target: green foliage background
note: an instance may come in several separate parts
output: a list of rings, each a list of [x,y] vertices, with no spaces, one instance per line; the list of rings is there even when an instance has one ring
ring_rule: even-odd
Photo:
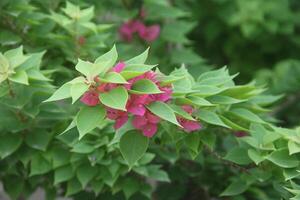
[[[66,195],[76,199],[199,199],[209,200],[218,199],[250,200],[299,198],[299,190],[297,168],[293,166],[294,161],[299,161],[299,154],[290,156],[286,149],[288,143],[284,140],[275,143],[276,150],[267,158],[276,165],[261,164],[258,171],[246,172],[254,166],[247,154],[248,146],[235,137],[232,131],[213,126],[201,133],[200,139],[189,134],[183,141],[178,137],[175,142],[166,136],[162,139],[152,140],[151,149],[139,162],[140,167],[130,172],[117,147],[108,145],[114,134],[112,127],[103,124],[102,134],[92,133],[79,142],[76,130],[70,130],[67,134],[58,136],[70,123],[77,110],[68,104],[41,104],[55,90],[55,86],[60,86],[78,74],[74,69],[78,57],[84,60],[93,60],[108,50],[116,43],[121,61],[140,54],[150,45],[148,63],[153,64],[159,63],[160,71],[168,73],[184,63],[189,71],[195,78],[204,72],[227,66],[231,74],[239,72],[239,76],[235,78],[238,83],[248,83],[255,78],[257,88],[268,87],[263,95],[270,98],[258,100],[265,108],[252,108],[260,113],[270,109],[270,115],[264,116],[269,122],[296,130],[300,123],[300,36],[299,32],[300,2],[296,0],[278,0],[274,1],[256,0],[189,0],[159,1],[109,0],[69,1],[83,9],[87,9],[93,6],[94,12],[87,11],[83,21],[71,21],[70,12],[66,9],[66,2],[62,0],[0,0],[0,53],[23,45],[25,55],[30,55],[30,61],[21,68],[29,75],[30,85],[26,87],[18,84],[11,85],[18,98],[11,101],[4,87],[0,87],[1,106],[0,111],[0,176],[6,192],[14,199],[25,199],[39,187],[45,188],[47,200]],[[130,43],[119,40],[118,27],[124,22],[137,16],[142,5],[146,12],[145,24],[161,24],[161,33],[158,39],[151,44],[137,39]],[[252,154],[258,153],[257,160],[269,153],[262,150]],[[286,130],[277,130],[287,137],[293,134]],[[270,131],[253,125],[250,130]],[[288,165],[283,174],[276,166]],[[290,144],[289,147],[299,153],[299,146]],[[233,195],[231,197],[220,197],[221,192]],[[27,78],[13,79],[26,84]],[[283,186],[296,190],[292,195]],[[78,42],[79,37],[84,37],[84,45]],[[91,190],[83,190],[87,184]],[[282,180],[289,182],[282,185]],[[166,125],[163,130],[171,128]],[[293,141],[297,141],[296,135]]]

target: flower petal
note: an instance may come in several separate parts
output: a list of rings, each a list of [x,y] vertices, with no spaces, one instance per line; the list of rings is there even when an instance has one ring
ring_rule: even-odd
[[[198,122],[190,120],[182,119],[183,120],[179,120],[180,125],[181,124],[185,131],[189,132],[198,130],[202,128],[201,124]]]
[[[123,62],[118,62],[114,67],[112,71],[119,73],[125,68],[125,63]]]
[[[146,123],[145,127],[144,125],[142,129],[144,135],[147,137],[152,137],[157,131],[157,124],[148,123],[147,125]]]
[[[116,119],[114,126],[115,129],[118,129],[122,127],[128,120],[128,116],[126,115],[127,116],[118,117],[120,118]]]
[[[160,119],[159,117],[153,114],[149,111],[146,113],[146,117],[149,123],[151,123],[155,124],[159,123]]]
[[[95,106],[99,103],[99,99],[98,94],[96,91],[87,91],[87,93],[86,91],[82,97],[81,97],[80,101],[89,106]]]
[[[152,42],[153,41],[159,36],[160,30],[160,26],[158,25],[154,25],[147,27],[143,29],[140,29],[139,34],[140,37],[144,40],[148,42]]]
[[[142,104],[131,104],[131,105],[127,107],[127,111],[133,114],[134,115],[143,116],[145,114],[146,110],[145,106]]]
[[[141,128],[147,124],[147,119],[143,116],[134,116],[133,120],[132,121],[132,125],[137,129],[143,129]]]

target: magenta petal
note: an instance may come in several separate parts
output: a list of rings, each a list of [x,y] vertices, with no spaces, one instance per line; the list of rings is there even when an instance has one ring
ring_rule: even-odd
[[[235,136],[238,137],[244,137],[248,135],[247,132],[243,131],[237,131],[239,132],[235,132]]]
[[[159,117],[149,112],[146,113],[146,117],[148,121],[149,122],[155,124],[159,123],[160,119]]]
[[[187,113],[192,114],[194,110],[192,106],[188,105],[184,105],[183,104],[182,109],[186,111]]]
[[[124,25],[123,23],[119,29],[119,33],[121,38],[126,41],[130,42],[132,40],[133,34],[133,33],[130,27],[129,27],[128,23],[124,23]]]
[[[89,92],[85,92],[83,96],[81,97],[80,101],[89,106],[96,106],[99,102],[99,100],[98,93],[94,91],[87,91]]]
[[[146,110],[146,109],[143,104],[133,104],[129,106],[128,105],[127,111],[133,114],[134,115],[143,116],[145,114]]]
[[[160,31],[160,26],[158,25],[154,25],[150,26],[145,28],[146,29],[141,29],[141,31],[139,31],[139,36],[146,41],[151,42],[155,40],[159,35]]]
[[[199,122],[195,121],[187,120],[181,120],[179,121],[180,123],[183,127],[185,131],[189,132],[198,130],[202,128],[202,127]]]
[[[106,114],[107,118],[113,120],[117,119],[119,116],[119,111],[115,109],[107,107],[106,110],[107,111]]]
[[[132,21],[131,22],[130,27],[132,31],[132,32],[136,33],[134,32],[139,32],[141,30],[145,29],[145,25],[140,21],[138,20],[134,20]]]
[[[159,89],[164,92],[161,94],[156,94],[155,97],[156,100],[159,101],[165,102],[171,99],[172,89],[169,87],[162,87],[160,88]]]
[[[127,116],[123,116],[117,119],[116,119],[115,123],[114,128],[117,129],[121,128],[128,120],[128,116],[126,115]]]
[[[157,124],[148,123],[147,125],[146,123],[145,127],[144,125],[142,129],[144,135],[147,137],[152,137],[157,131]]]
[[[133,126],[137,129],[142,129],[143,126],[147,124],[147,119],[145,117],[141,116],[134,116],[132,123]]]
[[[119,73],[125,68],[125,63],[123,62],[119,62],[114,66],[113,71]]]

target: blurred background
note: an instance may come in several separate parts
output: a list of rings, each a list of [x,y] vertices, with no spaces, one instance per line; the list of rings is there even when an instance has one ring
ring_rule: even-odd
[[[234,80],[238,83],[248,83],[253,81],[268,88],[265,93],[274,95],[277,100],[277,104],[271,105],[273,120],[277,125],[293,128],[300,125],[300,0],[294,0],[154,0],[70,0],[69,2],[86,10],[86,19],[75,25],[68,23],[68,19],[72,14],[72,6],[66,7],[66,0],[0,0],[0,50],[3,51],[23,44],[25,51],[33,52],[47,49],[43,63],[43,68],[54,74],[54,84],[59,85],[74,75],[73,67],[79,57],[88,60],[92,60],[115,44],[122,60],[137,55],[150,46],[149,64],[159,64],[159,69],[166,73],[185,64],[190,73],[196,77],[202,72],[227,66],[231,74],[240,73]],[[214,155],[206,151],[193,161],[186,156],[179,159],[175,152],[160,152],[156,149],[156,153],[161,156],[155,161],[164,166],[164,170],[168,172],[171,179],[170,183],[154,183],[156,189],[151,199],[175,200],[180,199],[194,199],[213,200],[220,199],[219,195],[229,182],[229,177],[240,172],[216,159]],[[273,185],[254,185],[242,196],[238,196],[229,199],[237,200],[256,199],[277,199],[277,195],[272,192]],[[216,131],[211,138],[214,142],[221,155],[232,142],[227,135],[215,137]],[[111,195],[108,191],[100,194],[99,199],[125,199],[120,193]],[[75,199],[93,199],[88,192],[82,192],[74,196]],[[131,199],[140,199],[147,198],[135,194]],[[139,32],[141,26],[144,32]]]

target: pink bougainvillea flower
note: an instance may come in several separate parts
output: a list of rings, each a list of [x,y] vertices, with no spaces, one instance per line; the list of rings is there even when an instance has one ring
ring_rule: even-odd
[[[99,102],[99,96],[98,98],[99,94],[95,91],[87,91],[87,93],[86,91],[82,97],[81,97],[80,101],[89,106],[96,106]]]
[[[186,119],[182,118],[179,118],[178,121],[183,128],[186,132],[190,132],[198,130],[202,128],[201,124],[199,122]]]
[[[115,120],[114,128],[117,129],[121,128],[128,120],[128,116],[127,112],[111,108],[107,107],[106,108],[106,113],[107,111],[106,115],[108,119]]]
[[[137,81],[142,79],[146,79],[150,80],[155,83],[157,83],[158,82],[156,78],[156,73],[152,71],[149,71],[145,73],[133,78],[128,80],[128,82],[127,80],[128,84],[125,84],[124,87],[128,90],[130,90],[133,84]]]
[[[143,116],[134,116],[132,123],[132,124],[136,129],[141,130],[146,137],[152,137],[157,131],[157,124],[159,123],[160,119],[159,117],[153,114],[149,111],[147,110]]]
[[[102,92],[107,92],[117,87],[118,85],[114,83],[104,83],[100,84],[97,88],[97,91]]]
[[[119,73],[126,67],[124,66],[126,66],[124,62],[119,62],[113,67],[112,71]]]
[[[199,122],[186,119],[182,117],[177,117],[177,119],[179,123],[183,128],[186,132],[190,132],[198,130],[202,128],[201,124]],[[183,107],[181,108],[189,114],[192,114],[194,110],[191,106],[187,105],[183,105],[185,106],[181,106]]]
[[[236,137],[244,137],[248,135],[248,133],[244,131],[238,131],[234,133]]]
[[[143,116],[145,114],[146,110],[145,106],[148,96],[147,94],[143,95],[138,95],[132,94],[129,99],[126,106],[127,111],[133,114],[134,115]]]
[[[145,25],[140,21],[138,20],[130,20],[130,21],[123,23],[119,29],[119,33],[122,39],[128,42],[130,42],[132,39],[133,38],[133,34],[139,32],[139,31],[144,29]]]
[[[159,35],[160,31],[160,26],[158,25],[151,25],[153,26],[143,27],[145,28],[140,28],[138,33],[139,33],[140,38],[148,42],[151,42],[157,39]]]
[[[157,101],[166,102],[171,99],[172,92],[172,88],[170,87],[159,87],[159,89],[163,92],[159,94],[152,94],[148,96],[150,96],[149,99],[151,99],[151,103],[153,101]]]

